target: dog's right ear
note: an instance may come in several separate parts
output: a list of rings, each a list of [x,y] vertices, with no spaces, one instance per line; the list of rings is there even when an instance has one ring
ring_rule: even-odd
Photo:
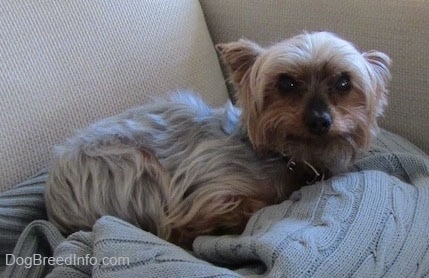
[[[226,65],[230,74],[230,78],[234,85],[239,87],[246,73],[252,66],[258,56],[263,50],[259,45],[251,41],[244,39],[240,39],[239,41],[221,44],[217,44],[216,48],[220,55],[221,59]]]

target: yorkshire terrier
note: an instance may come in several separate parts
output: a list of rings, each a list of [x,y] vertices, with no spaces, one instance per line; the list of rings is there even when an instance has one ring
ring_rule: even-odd
[[[345,170],[351,165],[358,151],[367,149],[378,128],[377,117],[382,115],[387,102],[387,84],[390,79],[390,59],[386,54],[376,51],[360,52],[350,43],[327,31],[301,34],[266,48],[247,40],[216,45],[217,49],[230,74],[230,78],[237,91],[236,98],[237,107],[228,102],[224,108],[212,109],[194,94],[178,93],[166,100],[154,102],[101,121],[83,130],[56,149],[45,195],[49,219],[64,233],[91,229],[96,220],[104,215],[113,215],[180,246],[190,248],[195,237],[202,235],[236,234],[242,232],[250,216],[263,207],[281,202],[300,187]]]

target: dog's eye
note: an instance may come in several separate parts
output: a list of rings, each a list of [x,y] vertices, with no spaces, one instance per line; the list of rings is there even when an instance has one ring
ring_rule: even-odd
[[[335,84],[335,87],[338,91],[343,92],[347,92],[351,89],[352,85],[350,80],[350,76],[346,73],[342,73],[338,78]]]
[[[277,83],[278,87],[282,92],[293,92],[297,90],[298,88],[298,83],[296,80],[289,76],[285,74],[283,74],[279,77],[278,84]]]

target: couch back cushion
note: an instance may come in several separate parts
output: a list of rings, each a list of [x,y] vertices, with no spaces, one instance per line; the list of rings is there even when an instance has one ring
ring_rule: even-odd
[[[118,113],[127,108],[142,104],[154,96],[160,96],[171,91],[186,89],[197,91],[213,105],[219,105],[226,101],[228,94],[219,64],[201,9],[200,3],[196,0],[174,0],[169,1],[145,0],[106,1],[102,0],[52,1],[1,1],[0,20],[0,93],[0,191],[10,187],[49,164],[52,146],[72,135],[75,129],[83,127],[95,120]]]
[[[210,32],[215,43],[232,41],[244,37],[257,41],[264,45],[272,43],[297,34],[304,30],[311,31],[327,30],[338,34],[354,43],[363,51],[374,49],[387,53],[393,60],[390,102],[381,124],[385,128],[405,137],[429,153],[429,49],[429,2],[418,0],[399,0],[395,1],[387,0],[323,0],[319,1],[303,0],[264,1],[254,0],[200,0]]]

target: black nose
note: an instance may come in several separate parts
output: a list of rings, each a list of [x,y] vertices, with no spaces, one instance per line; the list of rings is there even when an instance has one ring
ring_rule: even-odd
[[[320,112],[314,111],[307,116],[306,123],[306,124],[312,134],[318,135],[322,135],[327,133],[329,130],[331,126],[332,122],[332,118],[329,112]]]

